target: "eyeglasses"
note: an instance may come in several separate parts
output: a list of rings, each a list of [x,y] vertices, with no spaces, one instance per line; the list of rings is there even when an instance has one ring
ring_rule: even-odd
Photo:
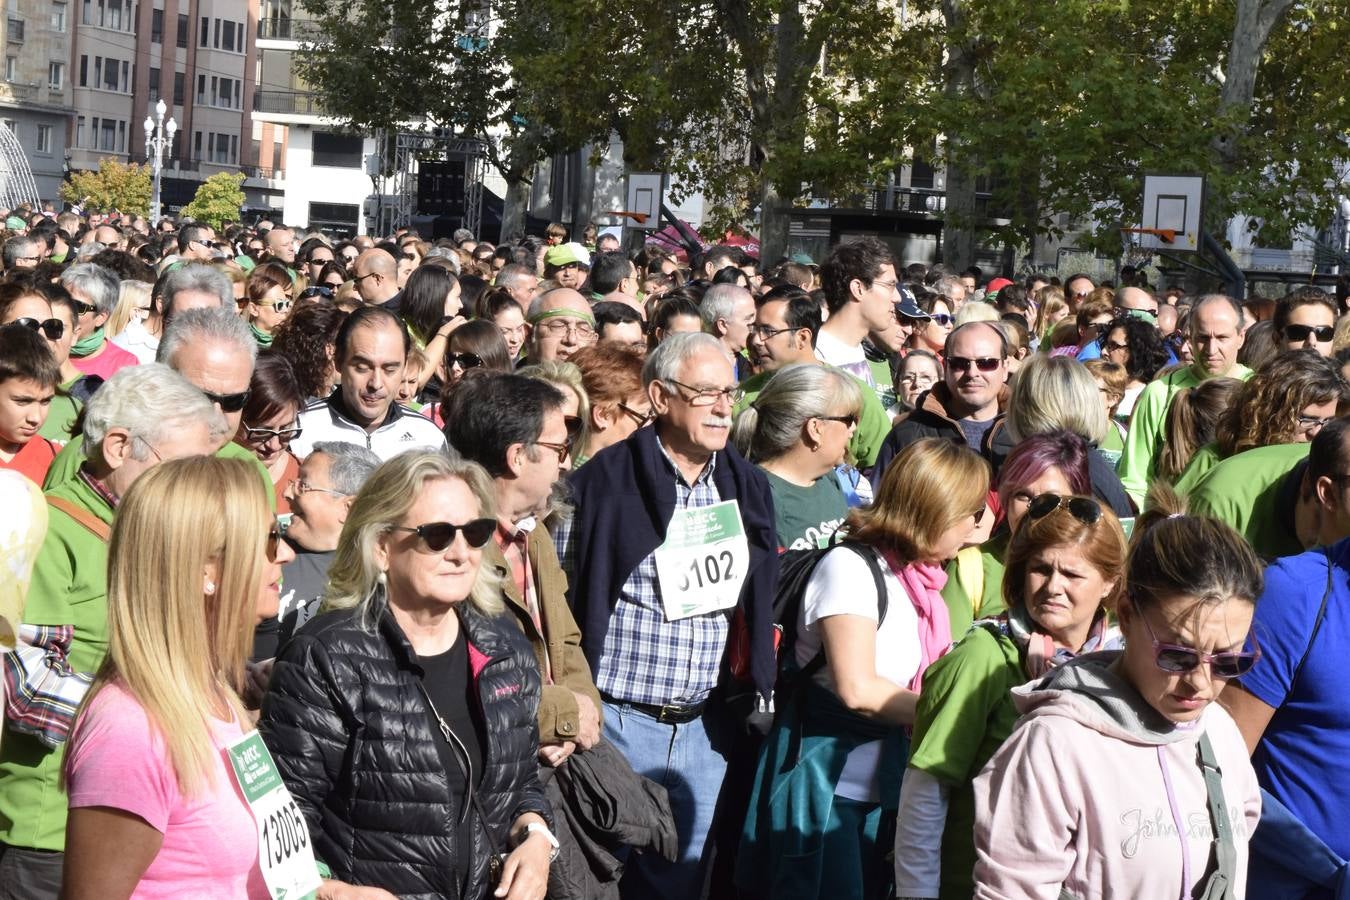
[[[93,313],[97,312],[97,307],[77,300],[71,300],[76,310],[77,316]]]
[[[917,386],[924,385],[931,385],[937,382],[937,376],[929,374],[905,373],[900,376],[899,381],[902,383],[911,383]]]
[[[430,552],[442,552],[453,543],[457,535],[462,533],[469,546],[473,548],[482,548],[491,537],[497,525],[496,520],[489,518],[479,518],[460,525],[444,522],[429,523],[415,527],[393,525],[391,530],[416,534],[425,544]]]
[[[1328,417],[1319,417],[1300,414],[1298,417],[1298,427],[1300,432],[1305,434],[1319,431],[1337,417],[1332,416]]]
[[[989,373],[997,370],[1002,362],[1002,358],[969,358],[954,356],[950,356],[947,360],[948,369],[954,372],[969,371],[972,367],[977,368],[980,372]]]
[[[557,455],[558,463],[561,465],[567,458],[571,452],[574,441],[574,436],[569,434],[564,443],[548,442],[540,440],[533,441],[534,444],[554,451]]]
[[[1102,342],[1101,349],[1106,353],[1122,351],[1126,351],[1129,349],[1128,344],[1111,341]]]
[[[951,326],[954,322],[954,316],[948,314],[936,313],[929,316],[932,322],[942,327],[946,327]]]
[[[694,395],[686,400],[691,406],[702,407],[715,405],[719,399],[726,398],[734,407],[744,396],[744,392],[739,388],[734,386],[723,388],[697,388],[672,379],[668,379],[669,383],[689,391]]]
[[[359,255],[358,253],[347,254],[345,253],[340,256],[344,264],[349,265],[355,262]]]
[[[367,272],[367,273],[354,276],[353,281],[354,283],[359,284],[363,279],[380,275],[376,272]]]
[[[586,322],[573,319],[554,318],[539,323],[537,327],[541,328],[552,337],[560,337],[566,334],[572,334],[584,340],[590,340],[596,338],[596,332],[593,326]]]
[[[329,488],[316,487],[304,480],[297,480],[293,482],[298,493],[302,494],[314,492],[320,492],[329,494],[339,497],[351,496],[344,492]]]
[[[34,331],[39,331],[44,334],[47,339],[54,341],[60,339],[64,333],[64,324],[61,320],[53,318],[45,320],[40,320],[29,317],[14,319],[12,324],[17,324]]]
[[[280,314],[288,311],[292,305],[293,301],[290,298],[272,302],[251,301],[256,305],[264,307],[270,307]]]
[[[1143,622],[1151,639],[1155,664],[1159,670],[1171,674],[1189,673],[1202,664],[1208,664],[1213,678],[1224,680],[1238,678],[1250,672],[1262,654],[1252,634],[1252,651],[1223,652],[1214,654],[1202,652],[1192,647],[1159,641],[1147,618],[1139,607],[1137,600],[1130,598],[1135,612]]]
[[[898,281],[895,280],[889,281],[876,280],[870,283],[873,288],[879,287],[888,293],[896,292],[898,285]]]
[[[276,438],[283,446],[288,444],[300,436],[302,430],[298,425],[287,429],[274,429],[253,427],[244,425],[246,439],[250,442],[264,444]]]
[[[302,299],[306,299],[311,297],[318,296],[331,299],[334,295],[334,290],[328,286],[311,286],[302,291],[298,298]]]
[[[483,366],[483,359],[476,354],[467,352],[460,353],[448,353],[446,357],[446,362],[447,366],[459,365],[461,369],[469,369]]]
[[[247,390],[243,392],[223,395],[205,391],[201,391],[211,402],[219,406],[222,412],[227,413],[237,412],[243,409],[249,399],[251,391]]]
[[[280,523],[274,519],[272,527],[270,528],[267,536],[266,551],[268,561],[275,563],[278,561],[279,548],[283,533]]]
[[[749,330],[750,336],[754,337],[766,342],[779,334],[795,330],[790,327],[778,328],[776,329],[771,326],[765,325],[752,325]]]
[[[852,415],[832,416],[820,416],[814,417],[823,421],[832,421],[844,424],[850,429],[854,427],[858,424],[859,416],[850,414]]]
[[[630,407],[622,402],[618,402],[619,409],[634,420],[638,428],[644,427],[655,419],[655,413],[649,409],[645,414]]]
[[[1286,340],[1293,342],[1300,342],[1307,341],[1311,335],[1319,343],[1330,342],[1333,338],[1335,330],[1333,326],[1315,326],[1291,324],[1285,326],[1283,332]]]
[[[1063,496],[1051,493],[1043,493],[1032,499],[1027,508],[1026,515],[1029,520],[1039,519],[1062,507],[1067,509],[1072,516],[1084,525],[1092,526],[1101,518],[1102,512],[1100,504],[1095,500],[1087,497]]]

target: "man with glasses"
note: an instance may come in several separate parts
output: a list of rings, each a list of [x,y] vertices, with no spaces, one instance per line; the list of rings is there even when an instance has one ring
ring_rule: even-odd
[[[1273,319],[1273,323],[1276,339],[1282,349],[1313,349],[1323,356],[1330,356],[1338,313],[1336,303],[1329,294],[1316,287],[1304,287],[1291,292],[1277,302]]]
[[[558,288],[537,296],[530,306],[527,320],[531,327],[526,361],[532,364],[551,361],[565,361],[579,349],[594,344],[598,337],[592,308],[578,291],[565,288]]]
[[[186,262],[199,262],[204,263],[212,261],[215,255],[212,245],[214,238],[212,230],[206,226],[194,223],[182,226],[179,230],[177,238],[178,255],[180,259]]]
[[[815,342],[821,326],[820,305],[805,291],[794,286],[775,287],[760,300],[753,325],[750,330],[748,346],[751,361],[760,371],[740,384],[744,396],[737,406],[737,412],[752,403],[775,373],[786,366],[796,364],[822,364],[815,354]],[[860,419],[850,440],[849,449],[856,466],[865,471],[871,467],[892,423],[874,391],[863,391]]]
[[[358,293],[366,304],[390,307],[397,304],[397,298],[400,293],[397,283],[397,261],[387,252],[376,247],[362,252],[357,258],[352,267],[352,278]]]
[[[682,851],[673,865],[650,853],[630,858],[619,890],[625,898],[685,898],[697,896],[706,870],[709,831],[730,754],[743,754],[726,710],[713,693],[723,678],[733,619],[746,625],[748,677],[765,709],[777,673],[770,618],[778,563],[772,496],[766,476],[726,446],[738,392],[732,367],[721,344],[709,334],[672,334],[649,355],[642,378],[656,416],[654,425],[600,451],[571,476],[577,514],[558,529],[555,540],[570,585],[569,598],[582,632],[582,646],[604,703],[602,735],[627,757],[633,768],[668,789]],[[709,732],[721,737],[715,750]]]
[[[990,322],[967,322],[955,328],[946,339],[944,354],[946,367],[945,380],[920,396],[918,407],[899,419],[883,443],[873,470],[872,481],[876,483],[891,460],[906,447],[922,438],[941,437],[959,441],[989,460],[996,469],[1015,444],[1004,423],[1002,408],[1008,376],[1008,341],[1003,331]]]
[[[323,267],[336,259],[333,250],[323,238],[317,237],[311,237],[301,245],[305,267],[304,273],[311,284],[317,284]]]
[[[580,633],[567,601],[567,583],[548,532],[540,523],[561,472],[559,456],[553,448],[570,445],[574,436],[563,413],[564,394],[548,382],[511,374],[495,374],[466,381],[455,393],[445,417],[447,441],[466,458],[482,465],[492,478],[498,516],[494,540],[483,548],[483,564],[499,573],[512,618],[530,640],[545,682],[539,704],[539,759],[546,765],[557,767],[573,753],[592,749],[600,738],[600,699],[580,644]]]
[[[305,457],[319,441],[341,441],[367,447],[384,462],[405,451],[417,449],[444,450],[446,440],[431,420],[396,402],[412,340],[402,320],[383,306],[365,306],[348,315],[335,337],[335,363],[340,375],[340,389],[308,406],[298,417],[302,433],[290,446],[297,457]]]
[[[77,320],[79,336],[71,348],[71,359],[74,366],[87,375],[96,375],[106,380],[121,368],[139,364],[138,357],[107,340],[104,326],[117,302],[119,291],[119,278],[111,270],[91,263],[80,263],[67,268],[60,278],[60,282],[76,302],[79,313]]]
[[[700,303],[700,313],[704,330],[718,339],[727,354],[735,363],[738,381],[749,376],[749,366],[743,355],[751,327],[754,323],[756,314],[754,298],[750,291],[736,284],[722,283],[711,286],[704,294]]]
[[[876,393],[878,388],[862,343],[872,331],[881,332],[889,328],[895,316],[894,305],[900,297],[894,259],[888,247],[871,237],[839,244],[833,247],[821,267],[820,276],[827,303],[828,317],[820,329],[816,343],[816,355],[823,362],[841,369],[865,382]]]
[[[1156,327],[1158,323],[1159,302],[1150,291],[1137,287],[1127,286],[1118,289],[1114,296],[1114,308],[1117,315],[1126,315],[1138,318]],[[1080,347],[1077,357],[1080,361],[1085,361],[1102,358],[1102,348],[1100,338],[1105,336],[1105,331],[1095,327],[1096,337],[1080,333]]]
[[[2,250],[4,269],[7,273],[17,269],[36,268],[43,258],[45,247],[44,242],[34,237],[26,235],[12,237],[5,242]]]

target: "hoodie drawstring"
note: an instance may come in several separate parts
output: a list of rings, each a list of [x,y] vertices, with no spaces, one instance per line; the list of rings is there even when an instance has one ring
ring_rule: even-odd
[[[1180,900],[1190,900],[1192,879],[1188,842],[1181,814],[1177,804],[1170,774],[1166,759],[1165,745],[1157,745],[1156,750],[1171,814],[1181,847],[1182,863],[1182,883]]]

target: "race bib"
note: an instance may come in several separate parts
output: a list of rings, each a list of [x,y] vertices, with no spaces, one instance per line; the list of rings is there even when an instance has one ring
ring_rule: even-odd
[[[304,817],[281,779],[274,762],[258,732],[253,730],[225,748],[235,776],[253,815],[258,835],[259,865],[271,897],[275,900],[304,900],[315,896],[321,881]]]
[[[737,501],[731,500],[706,507],[677,510],[672,517],[665,542],[654,553],[664,612],[669,622],[735,607],[748,573],[749,551]]]

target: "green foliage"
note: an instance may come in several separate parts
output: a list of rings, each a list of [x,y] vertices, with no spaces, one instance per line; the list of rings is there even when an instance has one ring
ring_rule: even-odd
[[[64,201],[82,205],[87,212],[109,212],[114,210],[137,215],[148,215],[152,191],[151,174],[148,166],[124,163],[112,158],[101,158],[98,169],[72,172],[59,188],[59,197]]]
[[[180,210],[181,216],[188,216],[215,229],[221,229],[226,222],[238,221],[246,198],[241,186],[246,176],[241,173],[222,172],[207,178],[198,188],[191,202]]]

